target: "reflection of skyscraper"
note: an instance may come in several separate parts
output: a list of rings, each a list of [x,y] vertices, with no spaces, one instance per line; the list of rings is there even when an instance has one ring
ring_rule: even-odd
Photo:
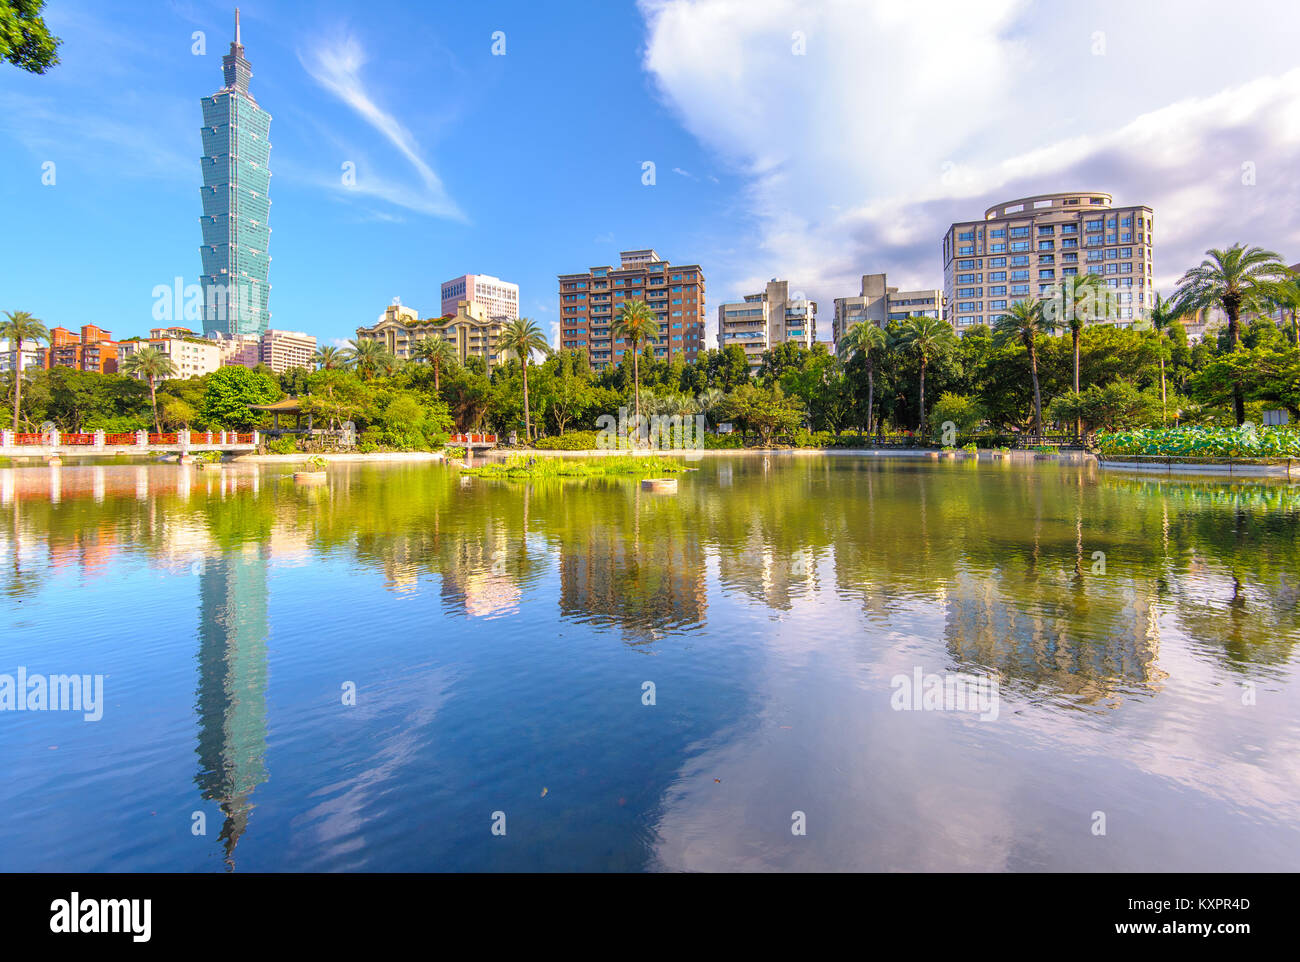
[[[252,74],[240,37],[239,16],[236,10],[235,39],[223,60],[224,88],[201,101],[203,115],[202,140],[202,285],[204,297],[204,334],[261,334],[269,328],[269,156],[270,152],[269,131],[271,116],[257,104],[248,89]]]
[[[217,802],[225,817],[220,836],[228,867],[234,869],[233,851],[249,820],[252,792],[267,779],[265,764],[267,729],[266,710],[268,609],[267,548],[252,544],[208,559],[200,576],[199,683],[197,694],[199,774],[196,779],[205,799]]]

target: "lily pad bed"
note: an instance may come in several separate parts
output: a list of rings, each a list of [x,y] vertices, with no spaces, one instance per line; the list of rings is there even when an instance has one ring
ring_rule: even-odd
[[[569,478],[613,477],[636,478],[653,477],[670,473],[680,473],[687,470],[683,460],[656,456],[608,457],[585,459],[515,455],[509,457],[504,464],[496,463],[460,468],[460,473],[472,477],[506,479]]]

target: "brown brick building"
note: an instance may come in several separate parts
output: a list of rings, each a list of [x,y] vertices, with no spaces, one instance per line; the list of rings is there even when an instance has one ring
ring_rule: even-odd
[[[645,300],[659,320],[659,339],[649,343],[659,359],[693,361],[704,346],[705,312],[705,278],[699,265],[672,266],[651,249],[620,252],[620,268],[592,267],[585,273],[559,275],[560,297],[560,348],[564,350],[587,349],[593,368],[600,369],[618,362],[628,347],[612,333],[612,324],[623,304],[635,300]]]
[[[49,347],[40,349],[39,362],[43,368],[66,367],[84,371],[96,371],[100,373],[116,373],[118,368],[118,343],[110,338],[110,332],[91,324],[82,325],[79,336],[60,326],[49,330]]]

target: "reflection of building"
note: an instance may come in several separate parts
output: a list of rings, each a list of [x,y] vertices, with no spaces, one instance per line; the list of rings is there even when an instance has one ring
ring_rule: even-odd
[[[251,794],[266,780],[267,720],[266,715],[268,610],[267,547],[250,544],[207,559],[200,577],[199,647],[199,684],[197,693],[199,774],[196,779],[205,799],[217,802],[225,816],[220,835],[228,868],[234,869],[234,850],[247,825],[252,809]]]
[[[452,556],[442,558],[441,595],[449,606],[461,609],[469,616],[486,617],[517,613],[522,591],[518,569],[518,554],[512,559],[509,554],[509,541],[504,527],[494,527],[484,532],[481,538],[455,540],[452,546]]]
[[[1044,576],[1034,580],[1007,575],[1005,583],[998,575],[959,569],[946,593],[945,641],[955,660],[964,667],[996,670],[1003,683],[1024,682],[1093,701],[1131,687],[1155,687],[1164,677],[1156,666],[1159,644],[1155,593],[1152,587],[1093,579],[1086,586]]]
[[[816,556],[811,548],[800,546],[789,552],[776,550],[759,533],[753,533],[748,541],[719,553],[719,577],[722,584],[735,588],[775,609],[788,610],[792,607],[792,598],[816,590]]]
[[[411,359],[418,343],[426,338],[435,337],[448,341],[455,349],[458,359],[462,364],[471,356],[483,357],[490,368],[502,361],[496,350],[496,343],[503,328],[502,319],[489,317],[484,306],[475,302],[461,301],[456,305],[456,314],[444,317],[419,319],[417,310],[398,304],[389,305],[374,326],[356,329],[357,340],[371,340],[379,342],[393,355],[402,359]]]
[[[695,536],[682,531],[645,531],[638,537],[621,526],[612,526],[593,520],[580,541],[567,541],[561,544],[560,573],[560,614],[604,624],[618,624],[631,634],[652,636],[658,630],[703,623],[707,606],[704,551]]]

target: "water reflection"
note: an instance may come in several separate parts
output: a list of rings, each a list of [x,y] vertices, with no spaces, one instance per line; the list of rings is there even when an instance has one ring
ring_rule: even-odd
[[[188,725],[188,789],[220,808],[222,863],[297,867],[266,853],[285,849],[293,816],[314,827],[325,867],[516,867],[1113,867],[1143,850],[1103,857],[1077,844],[1019,838],[1005,845],[977,836],[985,825],[1057,827],[1062,789],[1028,746],[1043,740],[1121,797],[1150,791],[1174,807],[1181,791],[1238,820],[1226,833],[1249,855],[1265,814],[1232,794],[1231,783],[1249,784],[1285,833],[1279,852],[1295,852],[1298,786],[1287,756],[1296,747],[1294,661],[1300,634],[1300,488],[1111,477],[1084,467],[890,463],[848,458],[708,459],[668,498],[620,481],[513,483],[461,479],[440,467],[333,465],[324,487],[296,487],[284,469],[243,466],[204,472],[167,465],[0,469],[0,590],[12,604],[5,627],[30,624],[61,572],[99,593],[57,598],[70,623],[96,625],[94,606],[140,563],[170,588],[165,604],[137,591],[141,635],[193,622],[198,684]],[[1010,702],[1005,723],[992,730],[889,712],[888,677],[915,667],[995,675]],[[497,847],[467,829],[441,836],[425,823],[478,819],[484,805],[538,805],[545,784],[553,813],[530,827],[555,844],[553,858]],[[825,838],[800,853],[726,827],[787,818],[792,807],[814,804],[855,846]],[[316,693],[371,672],[367,700],[353,716],[326,714]],[[1239,682],[1263,684],[1272,700],[1255,714],[1230,714]],[[652,674],[669,694],[667,711],[640,714],[639,685]],[[1137,773],[1108,770],[1107,738],[1139,763]],[[325,760],[317,773],[303,745],[318,728]],[[271,690],[271,631],[286,644]],[[1009,787],[1032,758],[1042,783]],[[268,705],[282,694],[295,711],[272,717]],[[404,847],[397,827],[418,833],[423,848]],[[300,754],[291,762],[274,750],[288,738]],[[198,599],[176,604],[185,577]],[[1005,786],[971,793],[974,779]]]

